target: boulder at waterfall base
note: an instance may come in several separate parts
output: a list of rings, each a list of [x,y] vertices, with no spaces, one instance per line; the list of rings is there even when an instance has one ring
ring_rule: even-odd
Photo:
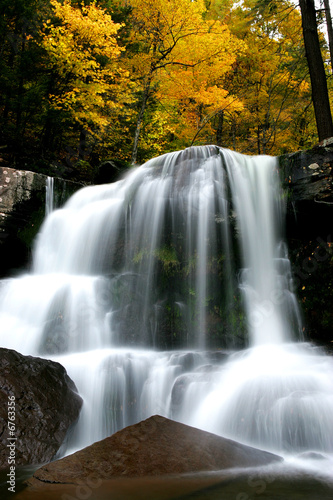
[[[211,471],[237,467],[256,466],[281,461],[280,457],[183,424],[168,419],[160,416],[153,416],[144,421],[126,428],[109,437],[71,455],[46,465],[37,470],[32,478],[28,480],[29,487],[39,487],[46,483],[69,484],[81,484],[87,480],[98,479],[104,480],[116,477],[138,477],[188,473],[202,471]]]
[[[13,350],[7,349],[0,349],[0,468],[9,468],[8,460],[13,458],[15,466],[49,462],[55,455],[61,446],[70,427],[78,418],[82,403],[82,399],[77,393],[75,385],[68,375],[64,367],[56,362],[30,356],[25,356]],[[12,451],[7,445],[12,445]]]

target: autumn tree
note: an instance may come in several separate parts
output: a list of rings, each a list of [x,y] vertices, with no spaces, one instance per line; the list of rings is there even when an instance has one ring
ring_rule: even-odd
[[[118,45],[117,36],[120,25],[114,22],[109,14],[94,3],[73,7],[69,0],[61,3],[56,0],[50,0],[54,10],[54,18],[46,21],[43,28],[42,46],[48,55],[48,69],[50,76],[47,100],[51,117],[53,111],[58,111],[63,117],[63,123],[70,123],[80,131],[81,147],[81,158],[87,132],[96,137],[102,137],[106,129],[110,132],[110,123],[116,123],[119,113],[124,112],[124,103],[130,99],[127,89],[128,77],[128,72],[121,68],[119,64],[119,59],[123,49]],[[49,137],[52,124],[49,120],[46,125],[45,134]]]
[[[310,97],[306,63],[303,50],[300,15],[291,2],[286,1],[272,2],[268,4],[264,1],[252,0],[244,0],[243,4],[232,6],[224,16],[234,35],[246,42],[246,50],[238,59],[231,72],[227,73],[224,87],[243,101],[243,111],[230,112],[227,108],[222,116],[215,116],[215,127],[221,138],[221,144],[245,153],[268,154],[276,154],[300,147],[304,137],[307,142],[312,135],[311,124],[311,115],[309,111]],[[217,8],[220,3],[218,0],[214,2],[215,12],[219,12]],[[221,3],[225,10],[225,5]]]
[[[0,0],[2,15],[0,19],[0,149],[2,156],[8,153],[9,161],[24,164],[30,157],[29,168],[41,171],[52,162],[58,174],[79,175],[79,168],[108,159],[143,161],[153,156],[194,144],[215,143],[244,152],[276,154],[311,145],[316,134],[307,64],[302,35],[300,13],[293,0],[195,0],[14,0]],[[321,51],[325,49],[325,38],[321,35]],[[70,168],[61,168],[66,163]]]
[[[312,96],[316,120],[319,139],[321,141],[326,138],[333,136],[333,125],[328,92],[326,78],[326,74],[322,56],[319,38],[317,28],[317,21],[314,0],[299,0],[299,3],[301,11],[304,42],[311,80]]]
[[[233,64],[242,45],[219,20],[208,20],[204,17],[206,10],[204,0],[193,2],[189,0],[131,0],[131,21],[133,28],[130,40],[130,48],[127,52],[126,65],[138,85],[138,111],[132,151],[132,162],[136,163],[141,129],[149,98],[159,102],[159,110],[168,108],[168,115],[176,110],[181,122],[186,114],[190,121],[201,120],[204,110],[215,104],[220,106],[228,101],[227,92],[218,86],[221,77]]]
[[[322,54],[324,38],[322,34],[318,32],[317,13],[314,0],[299,0],[299,5],[301,13],[303,37],[307,61],[311,83],[312,99],[315,115],[319,140],[332,136],[333,132],[332,117],[331,113],[327,83],[326,68],[324,63]],[[280,5],[284,2],[278,2],[275,0],[256,0],[256,4],[267,10],[281,10]],[[329,32],[331,29],[331,22],[329,21],[330,13],[329,7],[326,11],[327,27]],[[325,7],[330,5],[325,1]]]
[[[329,0],[324,0],[325,14],[326,19],[327,33],[329,44],[330,57],[331,65],[331,71],[333,74],[333,29],[332,16],[330,7]]]

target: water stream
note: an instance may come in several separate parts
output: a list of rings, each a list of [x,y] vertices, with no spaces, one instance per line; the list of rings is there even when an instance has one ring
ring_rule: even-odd
[[[275,158],[263,156],[251,158],[211,145],[164,155],[128,172],[124,178],[112,184],[84,188],[72,196],[62,209],[52,210],[52,202],[48,200],[49,213],[36,240],[32,271],[18,278],[1,281],[0,293],[0,345],[62,362],[84,399],[84,407],[66,452],[78,449],[151,415],[158,414],[255,446],[293,457],[316,451],[332,461],[333,370],[332,359],[313,346],[302,342],[300,314],[292,287],[292,274],[283,232],[284,209]]]
[[[49,176],[48,176],[46,180],[46,199],[45,210],[46,216],[50,214],[53,211],[54,207],[54,178]]]

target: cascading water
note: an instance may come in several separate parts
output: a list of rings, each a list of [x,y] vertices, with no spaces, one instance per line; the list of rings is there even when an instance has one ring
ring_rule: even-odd
[[[333,372],[331,360],[309,345],[291,343],[300,338],[301,324],[292,285],[290,265],[282,235],[283,213],[275,159],[270,157],[247,157],[211,145],[164,155],[130,171],[125,178],[113,184],[85,188],[76,193],[62,209],[49,212],[36,242],[32,272],[19,278],[6,280],[1,283],[0,337],[1,346],[58,360],[67,368],[85,402],[70,445],[71,449],[85,446],[126,426],[156,413],[259,447],[284,453],[312,450],[333,453],[331,418],[333,411]],[[249,345],[249,349],[233,352],[234,348]]]
[[[46,180],[46,200],[45,211],[46,215],[48,215],[53,211],[54,207],[54,178],[49,176],[48,176]]]

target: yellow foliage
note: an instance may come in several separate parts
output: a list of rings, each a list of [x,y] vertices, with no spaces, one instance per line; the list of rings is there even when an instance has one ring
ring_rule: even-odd
[[[242,101],[244,108],[242,112],[231,112],[228,108],[224,120],[224,128],[223,145],[234,148],[242,152],[279,154],[286,151],[298,149],[301,132],[307,124],[309,119],[304,111],[308,108],[311,98],[304,55],[300,14],[289,0],[281,0],[273,4],[270,11],[270,5],[253,0],[243,0],[242,4],[235,4],[228,12],[228,24],[233,33],[246,42],[245,50],[238,59],[232,71],[228,74],[225,83],[227,89]],[[214,1],[215,8],[219,0]]]
[[[123,62],[143,92],[149,88],[149,95],[159,102],[162,109],[167,110],[169,116],[179,115],[172,134],[185,141],[185,145],[189,145],[203,122],[220,108],[241,109],[240,100],[232,97],[222,85],[222,78],[232,67],[240,53],[244,51],[245,43],[237,39],[221,21],[206,18],[206,5],[204,0],[193,1],[189,0],[130,0],[133,29],[130,36],[130,43],[138,49],[137,53],[129,52]]]
[[[123,49],[118,45],[117,34],[121,25],[113,22],[112,17],[94,3],[87,6],[83,5],[79,8],[73,7],[69,0],[61,3],[56,0],[50,0],[56,19],[53,23],[50,19],[44,24],[42,45],[49,55],[56,82],[56,91],[48,96],[52,108],[69,112],[76,122],[87,127],[103,130],[108,124],[109,116],[119,108],[124,100],[124,96],[129,73],[119,66],[119,57]]]
[[[50,106],[64,112],[80,125],[99,134],[100,142],[114,148],[114,154],[123,159],[129,159],[130,140],[134,136],[135,116],[140,117],[140,108],[145,111],[137,122],[137,130],[141,131],[141,160],[168,150],[189,146],[193,142],[215,142],[217,127],[223,124],[219,145],[235,148],[243,152],[275,154],[288,149],[297,149],[302,127],[308,127],[309,118],[303,110],[308,108],[310,92],[308,80],[298,68],[302,46],[300,15],[289,0],[281,0],[272,15],[255,14],[259,4],[257,0],[244,0],[240,3],[233,0],[113,0],[113,5],[131,6],[125,26],[112,21],[112,13],[99,7],[96,2],[78,7],[72,6],[70,0],[51,0],[55,18],[46,21],[43,31],[43,47],[48,52],[55,83],[49,96]],[[126,50],[120,46],[119,33],[123,27],[126,34]]]

